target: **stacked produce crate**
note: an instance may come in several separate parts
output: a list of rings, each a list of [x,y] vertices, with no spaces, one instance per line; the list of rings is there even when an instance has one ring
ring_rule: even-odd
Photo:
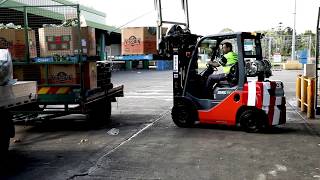
[[[33,58],[37,56],[36,47],[37,47],[36,43],[35,32],[34,30],[28,30],[28,42],[26,42],[25,31],[22,26],[18,25],[14,25],[13,23],[11,23],[4,25],[5,24],[0,24],[0,47],[3,48],[9,49],[10,52],[12,57],[13,61],[24,61],[26,57],[27,52],[26,50],[27,44],[29,47],[29,58]]]
[[[122,42],[121,40],[122,51],[121,53],[122,55],[115,59],[124,60],[126,64],[126,69],[132,69],[132,67],[148,69],[150,61],[155,60],[153,55],[158,55],[157,48],[156,27],[130,27],[122,29]],[[172,64],[170,61],[160,61],[156,63],[157,70],[167,70],[173,68],[169,65]],[[161,34],[165,35],[167,28],[163,28]]]
[[[84,81],[84,88],[89,90],[97,88],[97,71],[96,62],[98,59],[96,56],[96,49],[95,28],[89,27],[84,27],[78,28],[77,23],[73,20],[69,20],[69,23],[64,23],[60,25],[45,25],[41,28],[39,28],[39,35],[40,57],[33,60],[37,63],[40,63],[41,73],[41,77],[40,84],[63,85],[76,85],[81,84],[81,65],[77,62],[83,61]],[[79,54],[83,54],[80,57]],[[82,53],[79,51],[82,50]]]
[[[130,27],[122,29],[122,55],[143,54],[155,54],[157,53],[156,44],[156,28],[154,27]]]
[[[65,57],[71,57],[77,55],[82,47],[83,55],[92,56],[96,56],[96,46],[95,33],[95,29],[90,27],[82,27],[80,31],[80,38],[79,36],[79,32],[78,28],[74,27],[45,27],[39,29],[40,53],[40,57],[52,57],[56,56]],[[81,43],[81,48],[80,46]]]
[[[23,81],[37,81],[37,83],[40,83],[41,78],[40,80],[41,74],[40,67],[39,65],[31,64],[27,64],[29,65],[17,66],[13,66],[13,75],[14,79],[17,79]]]
[[[14,78],[22,81],[35,80],[41,86],[57,86],[80,85],[81,83],[81,66],[84,73],[83,79],[84,89],[91,90],[101,86],[110,86],[111,82],[111,72],[109,64],[100,64],[97,70],[97,62],[99,59],[96,48],[96,35],[95,28],[89,27],[81,27],[79,28],[77,19],[69,19],[59,24],[43,24],[41,28],[26,29],[19,25],[14,25],[13,23],[5,24],[0,24],[0,48],[8,48],[15,63],[26,63],[20,66],[14,66],[13,74]],[[81,59],[83,63],[83,66],[79,63]],[[98,69],[99,71],[99,85],[98,82]],[[25,37],[27,31],[28,37]],[[27,58],[27,53],[29,53],[29,57]],[[29,51],[27,50],[27,46],[29,47]]]
[[[97,70],[97,86],[100,87],[110,89],[112,88],[111,77],[111,70],[110,63],[98,63]]]

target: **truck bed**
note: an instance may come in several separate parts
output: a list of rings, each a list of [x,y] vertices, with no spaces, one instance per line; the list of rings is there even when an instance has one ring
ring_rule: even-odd
[[[17,106],[28,103],[35,100],[37,96],[37,83],[34,81],[19,81],[12,85],[10,85],[0,86],[0,109],[9,108]]]

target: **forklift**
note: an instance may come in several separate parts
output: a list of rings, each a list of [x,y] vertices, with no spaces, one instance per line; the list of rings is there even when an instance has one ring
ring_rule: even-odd
[[[168,31],[166,35],[159,40],[159,55],[168,59],[173,59],[173,92],[174,96],[172,112],[171,111],[173,122],[179,127],[192,127],[197,121],[201,124],[219,124],[231,126],[240,126],[247,132],[257,132],[263,129],[286,123],[286,100],[282,81],[272,81],[267,79],[272,75],[271,64],[268,60],[263,59],[262,53],[261,42],[262,34],[245,32],[217,34],[203,37],[190,32],[188,22],[184,23],[178,23],[167,21],[162,21],[161,12],[161,1],[157,2],[159,21],[159,27],[160,31],[162,23],[174,24]],[[237,54],[238,60],[230,69],[226,79],[207,87],[207,83],[209,75],[215,73],[219,73],[221,69],[220,63],[223,56],[221,49],[223,43],[230,42],[233,47],[233,51]],[[187,0],[183,0],[182,3],[186,16],[188,20],[188,11]],[[185,26],[184,30],[181,25]]]

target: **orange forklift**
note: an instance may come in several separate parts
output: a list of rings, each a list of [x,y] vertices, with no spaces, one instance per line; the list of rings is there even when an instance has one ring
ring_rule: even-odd
[[[220,34],[202,37],[191,33],[189,29],[187,0],[183,0],[182,2],[186,16],[186,23],[181,23],[166,21],[162,21],[161,8],[161,1],[156,2],[159,18],[159,30],[163,23],[174,24],[164,37],[161,37],[159,43],[159,54],[164,58],[173,59],[173,87],[174,101],[172,111],[172,118],[175,124],[179,127],[191,127],[197,122],[204,124],[222,124],[232,126],[241,126],[246,132],[257,132],[262,129],[286,123],[286,102],[283,83],[280,81],[272,81],[267,79],[272,75],[271,64],[268,60],[263,59],[260,39],[263,38],[263,34],[243,32]],[[222,46],[226,42],[232,44],[234,52],[238,58],[237,62],[230,67],[230,71],[224,80],[215,83],[208,88],[207,82],[210,75],[215,73],[219,74],[222,70],[220,65],[223,57]],[[185,26],[184,30],[181,25]]]

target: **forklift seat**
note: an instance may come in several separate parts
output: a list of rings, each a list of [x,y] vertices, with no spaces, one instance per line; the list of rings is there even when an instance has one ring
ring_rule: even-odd
[[[230,87],[233,85],[229,84],[231,83],[226,80],[222,81],[220,81],[217,85],[217,87]]]
[[[206,99],[198,98],[194,96],[193,97],[190,93],[186,93],[186,96],[190,98],[193,102],[195,102],[196,105],[198,110],[208,110],[214,107],[218,104],[219,104],[219,101],[216,101],[212,99]]]

